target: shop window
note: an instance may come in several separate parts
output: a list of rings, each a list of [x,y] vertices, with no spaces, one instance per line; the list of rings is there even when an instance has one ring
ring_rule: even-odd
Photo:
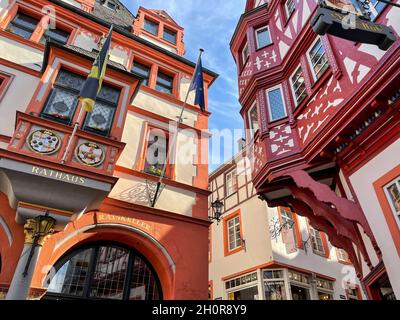
[[[294,0],[286,0],[285,3],[285,9],[287,17],[289,18],[295,10]]]
[[[238,189],[237,172],[236,168],[226,174],[225,178],[225,182],[226,196],[227,197],[231,195],[237,191]]]
[[[144,172],[154,175],[161,176],[165,166],[167,165],[167,156],[169,141],[168,136],[166,132],[160,129],[155,128],[151,128],[149,131],[146,144],[146,148],[145,161]],[[166,173],[168,176],[167,168],[165,168]]]
[[[358,286],[357,286],[353,284],[347,283],[346,286],[345,290],[346,294],[348,300],[360,300],[360,294]]]
[[[150,33],[156,36],[158,35],[158,31],[159,25],[158,23],[152,21],[145,18],[144,21],[144,30],[145,30]]]
[[[313,46],[312,46],[307,55],[310,65],[312,71],[313,77],[315,81],[319,79],[325,72],[329,67],[329,64],[327,56],[325,51],[323,47],[321,39],[318,38],[318,39]]]
[[[265,26],[256,30],[255,29],[256,39],[257,49],[259,49],[267,46],[271,44],[272,43],[270,34],[269,27],[267,26]]]
[[[176,32],[171,30],[167,28],[164,28],[163,33],[163,39],[171,43],[176,44],[177,34]]]
[[[173,93],[173,77],[159,71],[157,77],[156,86],[156,90],[164,93],[171,94]]]
[[[259,124],[258,119],[259,121],[258,114],[257,106],[256,102],[255,102],[250,109],[248,113],[248,116],[249,128],[251,132],[252,136],[254,136],[255,132],[257,132],[259,129]]]
[[[10,32],[20,36],[26,39],[30,39],[39,22],[39,20],[30,16],[27,15],[20,12],[18,12],[12,21],[11,21],[6,30]]]
[[[385,193],[388,200],[393,213],[396,218],[397,216],[397,221],[400,225],[400,177],[398,177],[384,187]]]
[[[283,270],[263,270],[263,280],[265,295],[265,300],[287,300],[287,296],[285,286],[284,274]]]
[[[333,296],[334,292],[333,282],[328,280],[317,278],[316,281],[317,295],[318,293],[319,300],[333,300]]]
[[[293,95],[297,106],[307,97],[306,86],[304,74],[301,66],[299,66],[294,73],[290,79]]]
[[[257,283],[258,281],[257,272],[255,272],[230,280],[225,282],[225,287],[228,296],[228,300],[258,300],[259,296]]]
[[[45,32],[40,40],[40,43],[45,44],[48,39],[59,42],[60,43],[65,44],[67,43],[70,36],[70,33],[60,29],[52,29],[48,28]]]
[[[48,290],[45,298],[50,299],[63,299],[67,298],[94,299],[129,300],[158,300],[162,299],[161,288],[157,276],[147,261],[137,253],[131,249],[112,244],[106,244],[102,245],[95,245],[84,248],[78,249],[56,263],[55,268],[56,272],[54,276],[48,276],[44,281],[48,286]]]
[[[269,112],[270,120],[273,121],[279,120],[285,118],[287,115],[286,106],[285,106],[283,94],[281,86],[277,86],[266,90],[267,93],[268,107]]]
[[[289,277],[292,300],[310,300],[310,277],[307,275],[293,271],[288,270],[288,277]]]
[[[150,77],[151,68],[143,64],[134,61],[133,64],[131,71],[136,73],[144,77],[143,84],[143,85],[148,86]]]

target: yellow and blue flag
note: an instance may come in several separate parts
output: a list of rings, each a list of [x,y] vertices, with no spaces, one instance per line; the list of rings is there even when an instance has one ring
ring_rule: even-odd
[[[79,99],[82,103],[82,106],[86,112],[92,112],[93,110],[96,98],[101,89],[102,83],[105,73],[109,57],[109,51],[111,46],[111,42],[113,25],[112,24],[107,37],[101,49],[92,66],[91,71],[82,88],[79,95]]]
[[[204,87],[203,70],[202,66],[201,57],[199,57],[198,62],[196,66],[192,83],[190,87],[189,91],[195,90],[195,99],[194,104],[200,106],[201,111],[205,112],[205,106]]]

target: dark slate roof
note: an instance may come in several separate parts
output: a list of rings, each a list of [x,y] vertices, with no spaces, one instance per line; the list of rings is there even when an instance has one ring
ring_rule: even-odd
[[[105,4],[104,6],[105,0],[95,0],[93,15],[112,24],[114,24],[123,27],[124,29],[131,30],[132,25],[135,17],[120,1],[116,0],[112,0],[116,5],[116,10],[109,9]]]

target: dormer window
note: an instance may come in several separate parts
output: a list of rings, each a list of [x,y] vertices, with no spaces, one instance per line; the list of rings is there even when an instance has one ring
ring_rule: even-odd
[[[176,44],[177,33],[174,31],[170,30],[166,28],[164,28],[163,33],[163,39],[174,44]]]
[[[158,23],[152,21],[147,19],[144,19],[144,30],[145,30],[150,33],[156,36],[157,36],[158,32],[158,27],[159,27]]]
[[[117,5],[114,1],[110,0],[104,0],[104,1],[103,5],[109,9],[114,10],[112,11],[116,11],[117,7]]]

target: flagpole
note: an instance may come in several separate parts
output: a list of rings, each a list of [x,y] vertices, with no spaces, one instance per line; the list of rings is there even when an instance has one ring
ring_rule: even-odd
[[[73,131],[70,137],[69,138],[68,143],[63,155],[61,162],[63,164],[65,164],[67,156],[68,156],[69,150],[71,147],[72,141],[74,138],[76,134],[80,122],[79,122],[85,110],[84,109],[83,105],[81,103],[81,108],[76,122],[75,122]]]
[[[151,204],[151,208],[155,206],[159,190],[160,190],[161,185],[162,181],[165,176],[166,169],[169,158],[169,157],[171,153],[175,147],[176,142],[177,144],[178,135],[179,123],[180,125],[183,121],[183,117],[184,111],[186,107],[190,92],[192,91],[191,88],[195,77],[195,73],[192,77],[183,105],[182,105],[179,117],[177,121],[176,132],[174,133],[174,137],[173,141],[169,147],[167,153],[164,166],[163,167],[159,180],[157,183],[156,191],[153,199]],[[197,67],[200,61],[202,55],[204,51],[204,49],[200,48],[199,50],[199,54],[196,66]]]

